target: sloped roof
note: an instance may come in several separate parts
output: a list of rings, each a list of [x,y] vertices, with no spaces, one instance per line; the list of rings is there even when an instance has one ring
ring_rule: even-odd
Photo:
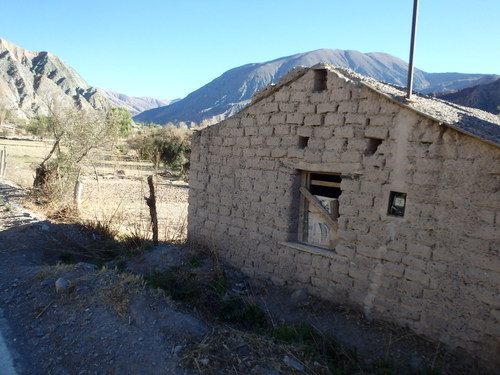
[[[320,63],[310,68],[301,67],[295,68],[280,79],[277,84],[268,86],[256,93],[252,99],[252,104],[268,96],[304,75],[307,71],[317,69],[326,69],[355,84],[365,86],[383,96],[417,113],[458,131],[480,139],[500,148],[500,116],[474,108],[465,107],[436,98],[419,94],[413,94],[410,102],[406,98],[406,89],[394,85],[381,82],[366,76],[360,75],[349,69],[337,67],[324,63]]]

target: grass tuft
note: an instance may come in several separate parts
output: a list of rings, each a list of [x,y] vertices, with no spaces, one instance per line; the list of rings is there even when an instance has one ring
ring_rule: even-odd
[[[199,284],[196,282],[194,274],[181,265],[176,267],[173,267],[169,270],[164,272],[156,271],[144,277],[146,284],[154,288],[159,288],[165,291],[173,300],[182,301],[187,301],[196,295]]]

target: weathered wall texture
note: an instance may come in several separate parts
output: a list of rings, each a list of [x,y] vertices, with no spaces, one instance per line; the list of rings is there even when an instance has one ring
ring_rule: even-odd
[[[218,125],[204,130],[194,136],[191,163],[189,209],[189,237],[191,241],[209,247],[251,276],[270,279],[275,283],[306,287],[309,292],[333,301],[351,304],[363,310],[367,316],[391,321],[454,347],[459,347],[491,360],[500,346],[500,241],[500,149],[489,144],[440,125],[392,101],[364,86],[355,84],[332,72],[328,72],[327,91],[313,92],[314,70],[309,70],[306,74]],[[300,170],[334,172],[350,175],[359,174],[359,179],[343,178],[341,184],[339,231],[340,240],[334,251],[296,244],[297,238]],[[407,205],[404,218],[386,215],[390,191],[407,192]],[[383,141],[373,155],[366,155],[370,137]],[[299,147],[299,136],[310,137],[306,148]]]

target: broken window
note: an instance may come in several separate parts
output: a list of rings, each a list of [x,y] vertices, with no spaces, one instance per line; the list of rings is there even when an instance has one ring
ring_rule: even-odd
[[[299,225],[299,241],[308,244],[324,248],[331,249],[335,247],[337,240],[337,219],[339,216],[339,206],[338,199],[341,194],[341,178],[340,174],[330,173],[321,173],[302,171],[302,183],[300,188],[301,198],[301,207]]]

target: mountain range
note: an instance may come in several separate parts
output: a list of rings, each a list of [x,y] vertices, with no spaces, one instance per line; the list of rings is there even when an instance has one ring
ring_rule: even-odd
[[[134,120],[138,122],[152,122],[160,124],[186,122],[184,123],[212,124],[220,121],[237,112],[249,104],[254,93],[277,80],[296,66],[311,66],[322,61],[337,66],[350,68],[356,72],[389,83],[405,86],[407,77],[407,63],[393,56],[383,53],[362,53],[357,51],[335,50],[323,49],[289,56],[262,63],[253,63],[234,68],[180,100],[169,101],[143,97],[132,97],[105,89],[99,89],[89,85],[77,72],[57,56],[47,52],[34,52],[26,50],[0,38],[0,112],[5,113],[5,109],[10,110],[11,118],[25,120],[40,114],[48,114],[50,106],[55,102],[63,106],[73,106],[77,108],[96,108],[123,107],[135,115]],[[423,93],[429,93],[460,104],[474,106],[497,113],[500,106],[499,75],[450,73],[429,73],[416,69],[414,77],[414,89]]]
[[[497,81],[485,84],[481,84],[463,89],[462,90],[446,92],[434,95],[437,97],[460,105],[470,107],[479,108],[495,114],[500,114],[500,79],[495,80]]]
[[[1,38],[0,40],[0,110],[9,109],[11,119],[24,121],[38,115],[48,115],[50,106],[56,105],[64,107],[69,106],[81,109],[101,109],[115,106],[127,108],[133,115],[148,109],[167,105],[171,102],[149,98],[134,98],[108,90],[98,89],[89,85],[77,72],[60,58],[48,52],[35,52],[26,50]]]
[[[301,66],[311,66],[321,62],[325,62],[337,66],[350,68],[358,73],[369,76],[378,80],[406,87],[408,64],[402,60],[385,53],[362,53],[357,51],[343,50],[320,49],[315,51],[297,54],[262,63],[247,64],[227,71],[211,82],[190,94],[185,98],[166,107],[161,107],[145,111],[134,117],[136,122],[154,122],[159,124],[185,122],[193,121],[197,123],[213,124],[237,112],[250,103],[253,94],[270,83],[275,82],[294,67]],[[486,84],[500,78],[498,75],[449,73],[428,73],[415,68],[414,81],[414,90],[423,93],[434,93],[452,90],[457,90],[479,84]]]
[[[127,109],[132,115],[136,115],[140,113],[149,109],[165,106],[167,106],[179,100],[180,99],[168,100],[156,99],[148,97],[133,97],[110,90],[99,88],[98,90],[114,107],[118,107]]]
[[[97,108],[107,108],[109,104],[98,92],[96,88],[91,87],[77,72],[58,57],[48,52],[34,52],[23,49],[5,40],[0,38],[0,90],[2,98],[2,105],[10,109],[14,118],[25,120],[39,114],[48,114],[50,105],[73,106],[84,109]]]

